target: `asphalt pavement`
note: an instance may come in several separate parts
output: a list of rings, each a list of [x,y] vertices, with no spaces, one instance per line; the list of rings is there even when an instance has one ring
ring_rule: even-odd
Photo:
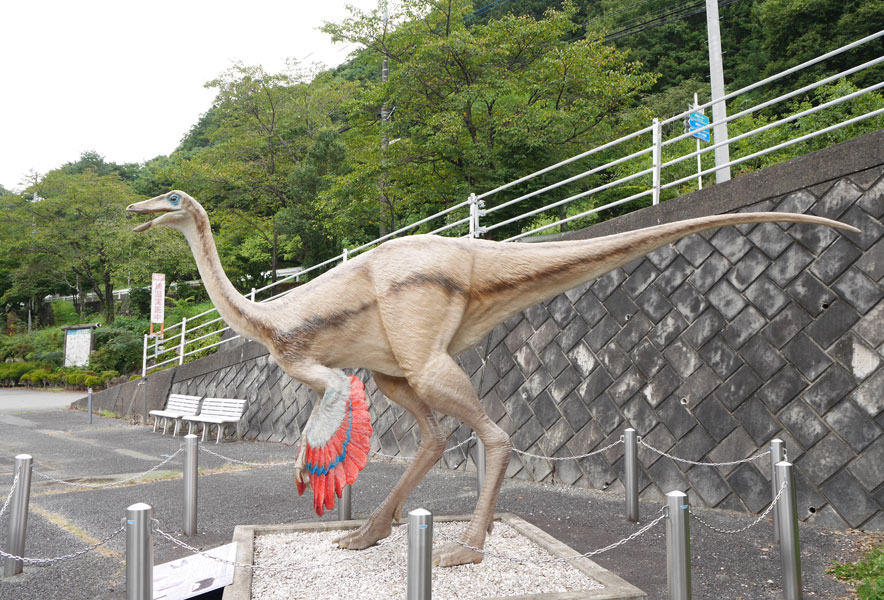
[[[84,392],[52,391],[45,391],[22,388],[0,388],[0,414],[33,411],[39,411],[57,409],[65,409],[73,402],[85,396]]]
[[[182,439],[153,433],[150,427],[95,416],[90,426],[86,413],[69,410],[37,410],[33,403],[28,410],[0,411],[0,502],[4,501],[12,483],[13,456],[24,452],[33,455],[34,463],[26,552],[29,557],[54,557],[74,552],[103,539],[119,528],[127,506],[142,501],[154,507],[159,528],[204,550],[230,542],[237,524],[278,524],[319,520],[338,520],[335,509],[320,519],[311,511],[311,498],[297,496],[290,465],[255,467],[236,466],[208,454],[200,453],[198,534],[190,539],[183,536],[183,483],[180,477],[181,455],[136,483],[102,489],[73,488],[42,478],[41,474],[73,482],[105,483],[143,473],[180,449]],[[520,516],[582,553],[610,544],[628,536],[657,515],[661,505],[641,504],[642,523],[635,525],[625,521],[623,494],[506,479],[496,508]],[[762,600],[782,598],[778,547],[772,542],[772,525],[766,520],[742,533],[728,536],[691,524],[693,598]],[[125,597],[124,534],[119,534],[103,546],[78,558],[55,562],[45,567],[25,567],[23,575],[0,579],[0,600],[32,600],[54,598],[98,600]],[[663,521],[642,536],[592,559],[646,592],[651,599],[666,598],[665,528]],[[855,558],[856,535],[846,532],[830,532],[803,523],[800,528],[805,598],[850,598],[849,588],[824,573],[833,561]],[[471,513],[476,503],[475,474],[434,468],[406,503],[405,512],[421,506],[439,515]],[[404,471],[405,465],[372,460],[353,487],[353,518],[367,518]],[[285,445],[239,441],[205,446],[225,456],[258,464],[293,460],[296,449]],[[724,529],[739,529],[754,521],[745,514],[697,508],[695,513]],[[179,558],[188,553],[161,539],[154,540],[155,564]],[[0,548],[6,547],[8,515],[0,523]],[[0,390],[0,407],[7,401]]]

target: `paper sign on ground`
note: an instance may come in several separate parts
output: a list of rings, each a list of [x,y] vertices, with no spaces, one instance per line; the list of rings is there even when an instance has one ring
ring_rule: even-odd
[[[196,554],[155,566],[153,570],[153,600],[185,600],[231,584],[235,567],[231,564],[219,562],[201,554]],[[231,543],[206,551],[205,554],[231,561],[235,559],[237,544]]]

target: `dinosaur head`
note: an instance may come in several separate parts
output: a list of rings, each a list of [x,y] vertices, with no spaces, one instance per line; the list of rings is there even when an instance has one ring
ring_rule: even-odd
[[[193,218],[194,214],[201,208],[197,202],[187,194],[178,190],[173,190],[162,195],[129,205],[126,210],[133,213],[162,213],[159,217],[135,227],[132,231],[139,232],[145,231],[156,225],[165,225],[178,228]]]

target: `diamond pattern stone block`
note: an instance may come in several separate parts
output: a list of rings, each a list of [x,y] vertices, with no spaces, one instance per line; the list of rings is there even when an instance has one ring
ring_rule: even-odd
[[[863,230],[858,234],[805,224],[764,224],[722,228],[688,237],[511,317],[458,357],[491,419],[512,436],[517,447],[542,455],[577,456],[618,440],[626,426],[635,426],[647,444],[685,458],[721,462],[745,458],[763,451],[774,435],[786,440],[790,459],[795,463],[800,517],[827,526],[884,527],[884,292],[884,170],[883,166],[801,188],[781,197],[765,198],[737,210],[775,210],[834,216]],[[307,387],[292,381],[265,354],[173,385],[175,390],[250,399],[241,429],[245,438],[296,444],[316,399]],[[686,489],[697,504],[757,512],[770,501],[766,461],[712,468],[676,463],[642,447],[642,498],[658,501],[671,489]],[[559,463],[513,455],[506,476],[600,488],[619,487],[623,447],[617,444],[600,455]],[[419,438],[418,427],[408,412],[384,398],[362,370],[376,431],[371,447],[391,454],[414,455]],[[454,443],[469,436],[469,428],[446,416],[439,421]],[[450,468],[469,468],[466,452],[451,452],[441,463]]]

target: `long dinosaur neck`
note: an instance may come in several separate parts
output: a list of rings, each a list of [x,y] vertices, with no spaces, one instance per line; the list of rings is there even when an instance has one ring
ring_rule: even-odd
[[[237,291],[227,277],[222,267],[210,228],[208,217],[204,213],[196,219],[192,226],[183,228],[182,231],[190,247],[206,290],[218,312],[236,333],[249,339],[263,341],[262,332],[266,329],[256,304],[248,300]]]

